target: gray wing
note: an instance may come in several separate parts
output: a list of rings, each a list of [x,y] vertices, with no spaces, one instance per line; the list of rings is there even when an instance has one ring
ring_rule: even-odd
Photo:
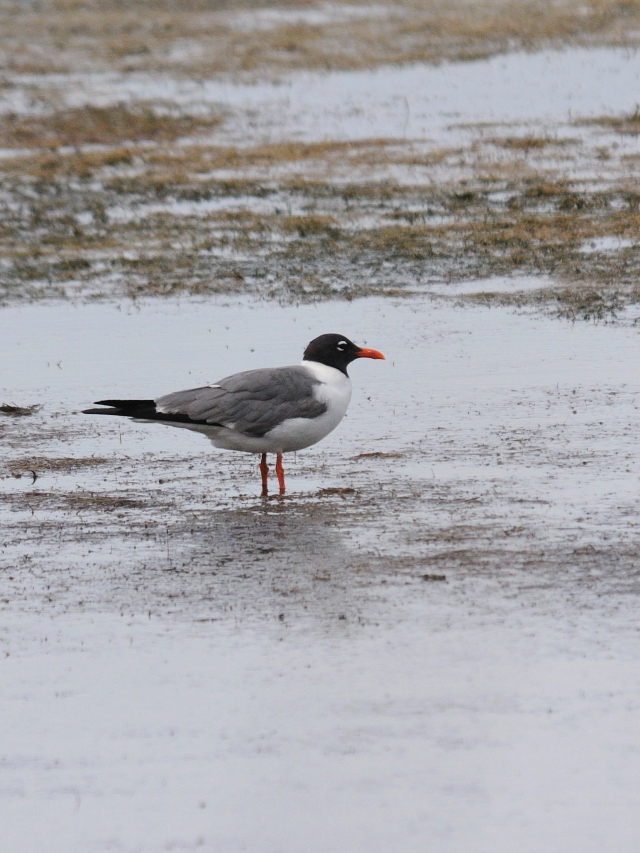
[[[316,399],[313,392],[316,385],[320,384],[303,366],[260,369],[238,373],[221,380],[214,385],[181,391],[166,395],[155,401],[157,412],[170,415],[174,414],[198,423],[222,426],[252,437],[261,437],[288,418],[314,418],[327,411],[326,404]]]

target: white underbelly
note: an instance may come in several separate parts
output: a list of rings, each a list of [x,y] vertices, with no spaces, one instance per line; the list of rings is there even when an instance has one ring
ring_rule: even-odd
[[[331,432],[340,421],[329,418],[326,414],[314,419],[298,418],[286,421],[262,437],[248,436],[230,429],[216,426],[194,425],[165,421],[136,419],[140,423],[145,422],[185,429],[202,434],[217,448],[252,453],[284,453],[297,451],[315,444]]]
[[[259,437],[251,437],[237,433],[232,430],[218,428],[216,433],[212,434],[213,430],[202,429],[216,447],[233,450],[261,453],[265,452],[274,453],[284,453],[297,451],[313,445],[321,440],[333,430],[339,423],[344,415],[338,413],[333,410],[315,418],[296,418],[285,421],[263,436]]]
[[[339,423],[343,416],[338,417],[333,413],[326,412],[322,415],[313,419],[305,418],[299,418],[287,420],[264,436],[264,440],[279,448],[276,452],[291,452],[303,449],[317,443],[329,434]]]
[[[218,448],[252,453],[275,452],[285,452],[276,448],[266,437],[251,437],[236,431],[215,425],[192,424],[151,419],[131,419],[135,422],[157,424],[175,428],[184,429],[201,434],[210,440],[214,446]]]

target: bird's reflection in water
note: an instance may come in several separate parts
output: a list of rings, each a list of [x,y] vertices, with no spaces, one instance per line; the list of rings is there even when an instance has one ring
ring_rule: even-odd
[[[347,546],[347,538],[340,528],[340,517],[335,506],[274,495],[260,499],[251,507],[216,513],[197,522],[171,528],[167,532],[166,559],[159,578],[156,565],[153,593],[157,598],[157,606],[164,610],[170,603],[172,611],[181,611],[197,620],[219,618],[231,612],[248,620],[270,618],[290,620],[305,615],[333,619],[353,615],[358,609],[354,596],[354,570],[357,575],[358,557]]]

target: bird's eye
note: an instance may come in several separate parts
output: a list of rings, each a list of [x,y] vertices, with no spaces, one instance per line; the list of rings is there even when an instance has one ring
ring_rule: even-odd
[[[347,342],[345,341],[340,341],[337,346],[337,348],[339,351],[343,351],[347,346]]]

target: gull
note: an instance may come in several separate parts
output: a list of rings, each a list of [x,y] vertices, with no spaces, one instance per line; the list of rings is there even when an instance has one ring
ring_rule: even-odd
[[[360,347],[340,334],[323,334],[310,342],[304,351],[302,364],[258,369],[233,374],[213,384],[175,392],[153,399],[95,401],[95,405],[103,407],[84,410],[84,414],[127,417],[136,422],[148,423],[157,422],[202,433],[218,448],[261,454],[262,495],[268,495],[268,453],[276,453],[276,472],[281,496],[286,489],[282,454],[303,449],[320,441],[336,428],[344,416],[351,400],[352,388],[346,367],[358,358],[386,359],[380,351]]]

